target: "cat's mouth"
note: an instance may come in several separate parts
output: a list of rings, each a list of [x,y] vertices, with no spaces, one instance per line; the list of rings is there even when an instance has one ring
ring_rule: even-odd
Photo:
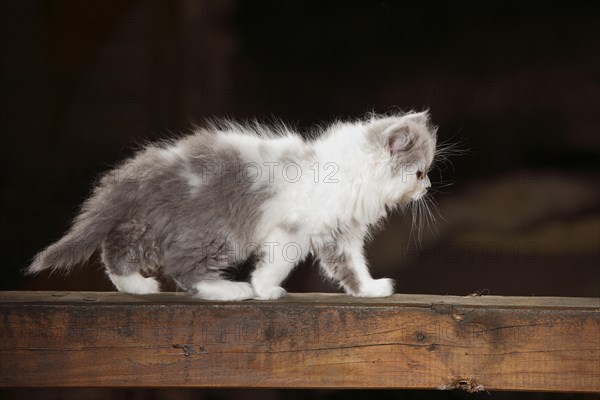
[[[419,188],[407,193],[403,194],[400,198],[398,202],[400,203],[398,204],[404,205],[420,199],[427,193],[427,189],[425,188]]]
[[[417,200],[421,197],[413,194],[405,194],[400,197],[399,202],[400,205],[405,205]]]

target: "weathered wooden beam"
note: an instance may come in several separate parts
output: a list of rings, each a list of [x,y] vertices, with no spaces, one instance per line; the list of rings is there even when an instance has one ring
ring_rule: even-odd
[[[220,303],[196,300],[184,294],[163,293],[158,295],[138,296],[119,293],[80,292],[1,292],[0,297],[0,386],[141,386],[333,388],[426,388],[478,390],[537,390],[563,392],[600,392],[600,299],[531,297],[467,297],[420,295],[398,295],[383,299],[355,299],[343,295],[297,294],[280,301],[265,302],[255,301]]]

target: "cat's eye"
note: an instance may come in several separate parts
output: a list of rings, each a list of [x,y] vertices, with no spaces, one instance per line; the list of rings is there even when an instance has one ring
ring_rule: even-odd
[[[423,179],[424,175],[422,171],[420,170],[418,170],[416,174],[417,179],[419,180]]]

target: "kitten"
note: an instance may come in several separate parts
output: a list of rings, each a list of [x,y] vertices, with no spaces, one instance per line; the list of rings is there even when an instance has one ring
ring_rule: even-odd
[[[109,278],[119,291],[142,294],[159,292],[159,283],[152,275],[159,268],[182,288],[200,298],[213,300],[276,299],[287,294],[281,285],[297,263],[311,255],[318,260],[324,274],[353,296],[381,297],[393,294],[393,280],[371,278],[362,247],[370,231],[392,209],[420,199],[431,185],[427,173],[433,161],[436,145],[436,128],[430,124],[427,112],[370,117],[364,120],[335,123],[310,139],[305,139],[285,126],[272,128],[257,124],[250,126],[224,123],[200,130],[177,141],[149,146],[117,168],[103,176],[64,237],[37,255],[26,271],[33,274],[49,268],[65,271],[86,260],[99,248]],[[251,257],[258,260],[249,283],[229,281],[223,276],[226,269]]]

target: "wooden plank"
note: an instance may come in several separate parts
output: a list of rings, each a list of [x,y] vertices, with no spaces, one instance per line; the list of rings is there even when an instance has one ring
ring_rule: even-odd
[[[251,301],[222,303],[196,300],[184,294],[165,293],[147,296],[93,292],[1,292],[0,297],[0,386],[138,386],[336,388],[426,388],[478,390],[537,390],[563,392],[600,392],[600,299],[527,297],[398,295],[383,299],[355,299],[343,295],[297,294],[280,301]]]

